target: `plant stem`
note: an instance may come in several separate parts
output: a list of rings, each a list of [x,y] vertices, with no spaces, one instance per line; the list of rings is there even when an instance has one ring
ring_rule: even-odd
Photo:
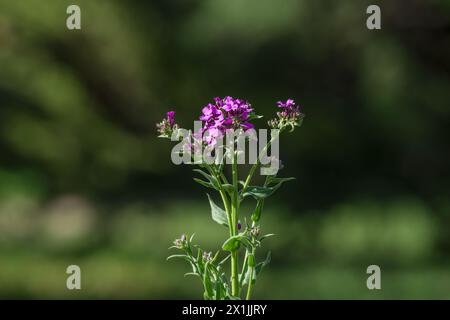
[[[272,136],[271,139],[261,151],[258,156],[256,163],[254,163],[250,170],[243,187],[241,191],[241,194],[244,193],[248,186],[253,176],[255,171],[260,163],[260,159],[263,154],[267,152],[267,150],[275,139],[279,137],[277,136]]]
[[[232,180],[234,188],[232,200],[232,225],[230,225],[233,235],[237,235],[237,225],[239,205],[238,192],[238,184],[237,161],[237,154],[234,155],[234,160],[232,164]],[[233,250],[231,254],[231,271],[232,293],[233,296],[239,296],[239,290],[238,267],[238,259],[237,250]]]
[[[248,287],[247,289],[246,300],[250,300],[252,291],[253,289],[253,283],[254,271],[254,267],[250,267],[251,271]]]
[[[254,284],[253,278],[255,275],[255,267],[254,265],[252,266],[249,265],[250,271],[250,276],[248,285],[247,289],[246,300],[250,300]],[[254,260],[255,252],[255,248],[253,247],[251,251],[251,254],[253,257]],[[254,222],[253,220],[251,228],[255,227],[255,221]],[[267,181],[267,178],[266,179]],[[253,243],[253,240],[252,241]],[[254,264],[254,261],[253,262]]]
[[[232,219],[230,205],[228,201],[227,195],[225,190],[223,189],[222,184],[219,183],[219,192],[221,196],[225,209],[229,226],[230,236],[230,238],[233,234],[231,226],[232,224]],[[219,175],[214,168],[215,167],[211,167],[207,166],[207,170],[211,173],[210,174],[216,177],[216,179],[220,180]]]
[[[231,252],[231,275],[232,291],[232,295],[236,297],[239,296],[239,290],[238,271],[237,251],[237,250]]]

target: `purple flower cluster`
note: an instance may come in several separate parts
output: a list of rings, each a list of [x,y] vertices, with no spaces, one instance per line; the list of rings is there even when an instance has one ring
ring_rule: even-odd
[[[286,102],[280,101],[277,102],[277,106],[286,110],[290,110],[297,109],[300,107],[296,106],[295,101],[292,99],[288,99]]]
[[[167,117],[167,118],[169,125],[173,127],[175,123],[174,120],[175,111],[170,111],[166,113]]]
[[[201,150],[202,146],[206,144],[207,146],[215,147],[219,139],[222,139],[225,134],[230,130],[236,130],[241,129],[245,131],[254,127],[250,120],[260,117],[254,114],[254,110],[248,102],[244,100],[227,96],[223,98],[214,98],[212,102],[203,107],[200,119],[202,122],[202,128],[198,131],[193,133],[192,136],[194,143],[189,143],[183,148],[188,151],[194,149]],[[289,126],[292,130],[297,126],[301,125],[304,116],[300,111],[300,106],[296,104],[292,98],[285,101],[277,101],[277,107],[282,110],[277,112],[277,117],[268,122],[270,128],[275,129],[283,130]],[[156,125],[160,136],[166,138],[170,138],[175,131],[179,129],[174,119],[175,111],[170,111],[166,113],[166,118]]]
[[[199,119],[204,122],[202,130],[202,134],[206,132],[204,140],[208,145],[214,146],[219,138],[223,137],[227,130],[233,129],[235,130],[240,129],[247,130],[253,128],[253,124],[249,122],[251,114],[253,110],[247,101],[228,96],[222,99],[218,97],[214,98],[214,103],[210,103],[202,109],[202,114]]]
[[[178,129],[178,125],[176,124],[174,119],[175,113],[175,111],[170,111],[166,113],[166,118],[161,121],[160,123],[156,124],[157,130],[160,135],[160,137],[171,137],[172,133],[177,129]]]
[[[278,129],[283,129],[289,125],[292,129],[296,126],[299,126],[304,116],[300,111],[300,106],[296,105],[295,101],[293,99],[289,99],[284,102],[282,101],[277,101],[277,106],[283,110],[277,112],[278,118],[272,119],[268,123],[271,128]]]

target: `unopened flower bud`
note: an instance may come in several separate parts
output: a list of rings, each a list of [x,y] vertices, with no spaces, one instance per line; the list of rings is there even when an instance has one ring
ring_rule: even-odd
[[[211,261],[212,259],[212,252],[203,252],[203,253],[202,257],[205,262]]]
[[[278,128],[281,130],[285,128],[290,127],[292,131],[295,127],[300,125],[304,117],[304,116],[300,111],[300,106],[296,104],[293,99],[289,99],[285,102],[281,101],[278,101],[277,104],[281,111],[277,112],[278,119],[274,119],[268,122],[271,128]]]
[[[252,236],[256,238],[259,236],[260,232],[260,227],[258,226],[256,226],[250,229],[252,230],[250,231]]]
[[[183,233],[179,239],[175,239],[173,243],[177,248],[182,249],[186,247],[187,243],[187,236],[184,234]]]

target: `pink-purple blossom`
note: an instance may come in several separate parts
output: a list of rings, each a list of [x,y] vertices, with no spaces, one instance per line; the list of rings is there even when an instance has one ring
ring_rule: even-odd
[[[178,125],[176,124],[174,119],[175,113],[175,111],[168,111],[166,114],[166,118],[161,121],[160,123],[156,124],[157,130],[160,135],[160,137],[170,137],[174,131],[174,130],[178,129]]]
[[[202,109],[202,113],[200,119],[203,123],[202,133],[206,133],[204,140],[208,145],[215,145],[218,138],[221,138],[230,128],[235,130],[240,129],[247,130],[253,128],[253,124],[249,122],[251,113],[253,110],[248,102],[244,100],[231,97],[232,96],[227,96],[224,98],[215,97],[213,103],[209,103]]]
[[[170,126],[173,126],[175,124],[174,119],[175,111],[168,111],[166,115],[167,115],[167,118]]]
[[[281,130],[289,126],[292,131],[295,126],[299,126],[304,116],[300,111],[300,106],[296,104],[293,99],[288,99],[285,101],[278,101],[276,105],[282,110],[277,113],[278,118],[273,119],[268,122],[269,126],[272,128]]]

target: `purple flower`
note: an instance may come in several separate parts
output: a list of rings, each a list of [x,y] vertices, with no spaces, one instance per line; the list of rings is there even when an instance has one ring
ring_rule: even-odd
[[[217,139],[221,137],[230,129],[240,129],[247,130],[253,128],[253,124],[249,123],[249,116],[253,110],[248,102],[244,100],[234,98],[230,96],[223,98],[215,97],[212,104],[211,102],[202,109],[202,114],[199,119],[204,122],[203,129],[204,132],[209,131],[209,134],[203,140],[209,145],[215,145]]]
[[[279,101],[277,103],[278,107],[282,108],[286,108],[290,109],[294,107],[295,107],[295,103],[293,99],[289,99],[285,102]]]
[[[278,129],[282,130],[287,127],[291,127],[291,132],[296,126],[300,126],[304,116],[300,111],[300,106],[296,105],[295,101],[293,99],[289,99],[284,102],[282,101],[277,101],[277,106],[283,110],[277,112],[278,118],[273,119],[268,122],[269,126],[274,129]]]
[[[168,111],[166,114],[166,118],[161,121],[160,123],[156,124],[157,130],[160,135],[158,136],[161,137],[166,138],[170,138],[173,132],[178,129],[178,125],[176,124],[174,119],[175,113],[175,111]]]
[[[173,126],[174,124],[174,119],[175,111],[168,111],[167,114],[167,118],[170,125]]]

